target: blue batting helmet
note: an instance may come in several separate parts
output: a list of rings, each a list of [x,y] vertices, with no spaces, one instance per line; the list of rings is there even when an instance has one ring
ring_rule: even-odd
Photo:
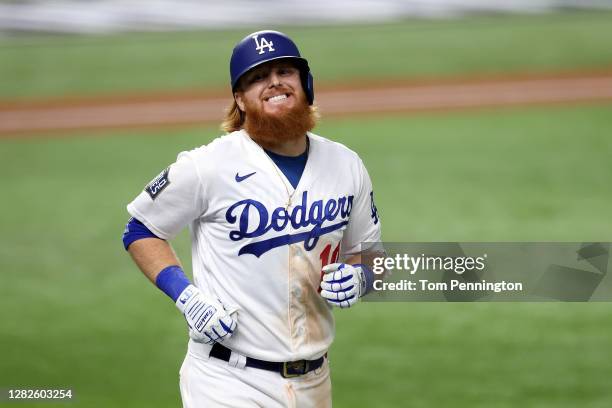
[[[269,30],[264,30],[250,34],[243,39],[234,47],[230,62],[230,71],[232,92],[235,92],[239,79],[248,71],[262,64],[273,60],[282,59],[291,59],[295,61],[300,71],[302,84],[310,106],[314,99],[314,93],[313,78],[306,59],[302,58],[296,45],[288,36],[280,32]]]

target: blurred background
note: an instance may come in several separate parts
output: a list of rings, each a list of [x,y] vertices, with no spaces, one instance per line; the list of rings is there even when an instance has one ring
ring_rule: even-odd
[[[159,407],[180,406],[178,371],[187,346],[184,320],[165,296],[146,281],[122,248],[121,235],[128,216],[124,206],[180,152],[209,142],[221,134],[217,127],[230,97],[228,66],[233,45],[252,31],[270,28],[289,33],[309,61],[315,78],[316,100],[323,117],[315,132],[343,143],[359,153],[372,175],[385,241],[612,241],[611,193],[612,177],[612,1],[533,0],[323,1],[11,1],[0,1],[0,161],[3,175],[0,218],[0,388],[72,388],[77,399],[68,406],[91,407],[108,406]],[[337,311],[337,338],[330,352],[335,407],[608,407],[612,405],[610,306],[606,303],[364,303],[351,310]],[[188,237],[184,233],[173,243],[186,266],[191,263]]]

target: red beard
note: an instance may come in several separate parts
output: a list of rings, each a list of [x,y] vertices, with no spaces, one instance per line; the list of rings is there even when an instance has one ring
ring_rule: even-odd
[[[281,115],[271,115],[263,112],[259,104],[252,105],[245,101],[246,120],[244,126],[250,137],[263,147],[269,149],[281,146],[286,142],[296,140],[302,137],[316,125],[317,114],[315,109],[307,104],[305,100],[299,102],[294,108],[288,109]]]

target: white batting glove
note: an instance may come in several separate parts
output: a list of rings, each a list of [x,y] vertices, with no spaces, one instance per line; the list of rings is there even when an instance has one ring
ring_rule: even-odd
[[[330,305],[342,308],[348,308],[355,304],[366,291],[366,280],[363,270],[359,267],[341,263],[334,263],[325,266],[322,270],[324,274],[320,284],[321,290],[320,294]]]
[[[232,317],[230,312],[228,313],[220,301],[206,298],[198,288],[193,285],[190,285],[185,288],[176,301],[176,305],[183,314],[189,327],[189,335],[195,341],[207,344],[212,344],[216,342],[221,342],[232,336],[237,324],[237,316]]]

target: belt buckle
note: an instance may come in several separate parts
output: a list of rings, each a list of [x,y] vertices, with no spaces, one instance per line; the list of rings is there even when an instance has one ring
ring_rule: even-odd
[[[285,378],[292,378],[300,376],[307,373],[309,369],[310,362],[306,360],[298,360],[300,361],[285,362],[283,363],[281,375]]]

